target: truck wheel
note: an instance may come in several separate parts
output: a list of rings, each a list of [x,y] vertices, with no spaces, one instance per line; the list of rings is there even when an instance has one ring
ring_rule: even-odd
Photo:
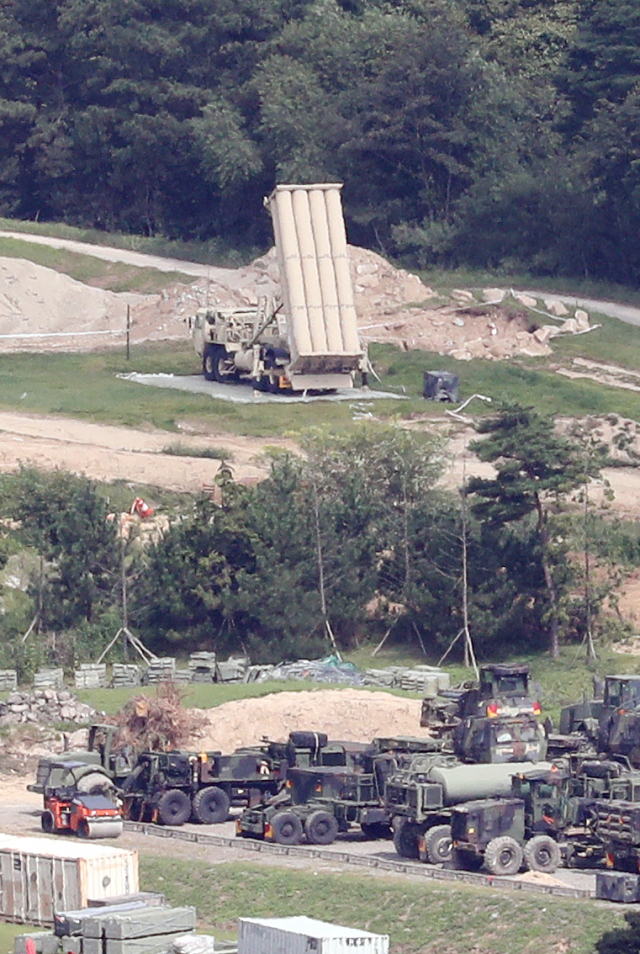
[[[206,345],[203,356],[203,374],[206,380],[211,381],[216,381],[215,372],[215,361],[217,346]]]
[[[311,813],[307,818],[304,825],[304,829],[307,841],[311,844],[326,845],[330,844],[334,842],[338,832],[338,822],[334,815],[322,810],[318,810]]]
[[[484,865],[491,874],[502,876],[517,874],[523,862],[523,851],[519,844],[511,836],[500,836],[491,840],[485,849]]]
[[[469,852],[456,849],[452,849],[452,860],[454,868],[458,870],[469,871],[477,871],[481,868],[483,861],[482,857]]]
[[[406,819],[402,817],[396,826],[393,837],[394,846],[396,851],[399,856],[406,859],[415,860],[419,860],[419,846],[418,844],[420,833],[417,827]]]
[[[550,837],[546,835],[537,835],[528,841],[524,849],[524,859],[527,866],[530,870],[534,871],[551,873],[555,872],[560,865],[561,861],[560,849],[557,843]]]
[[[271,826],[274,838],[277,843],[283,845],[296,845],[300,843],[302,839],[303,829],[301,820],[295,813],[288,811],[282,811],[276,813],[271,820]]]
[[[198,791],[193,798],[193,813],[197,821],[203,824],[217,824],[226,821],[229,813],[230,803],[229,797],[224,790],[216,786],[211,786]]]
[[[50,834],[55,833],[56,829],[54,816],[52,812],[48,810],[44,810],[41,816],[41,827],[44,832]]]
[[[448,824],[431,827],[424,835],[427,856],[430,863],[435,864],[445,863],[451,859],[452,853],[452,841],[451,828]]]
[[[230,356],[223,345],[217,345],[213,357],[213,380],[219,383],[226,383],[237,380],[237,375],[236,371],[229,371],[227,366]]]
[[[161,824],[168,825],[181,826],[190,819],[191,813],[191,801],[188,795],[184,792],[178,789],[169,789],[162,794],[158,800],[157,804],[158,812],[158,817]]]

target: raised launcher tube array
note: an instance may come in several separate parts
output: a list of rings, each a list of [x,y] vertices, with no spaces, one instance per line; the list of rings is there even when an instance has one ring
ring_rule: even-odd
[[[353,386],[353,372],[359,368],[365,356],[359,340],[345,229],[340,194],[342,184],[314,184],[310,185],[278,185],[265,202],[272,216],[277,256],[281,277],[283,305],[286,318],[291,359],[289,374],[294,389],[348,387]]]

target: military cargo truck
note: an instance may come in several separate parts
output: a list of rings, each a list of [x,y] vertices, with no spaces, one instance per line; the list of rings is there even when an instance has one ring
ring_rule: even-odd
[[[461,868],[479,867],[483,862],[489,873],[501,875],[515,874],[523,865],[531,870],[553,872],[564,860],[569,864],[598,864],[606,855],[606,837],[622,827],[616,806],[634,804],[619,799],[640,799],[640,774],[617,762],[588,760],[578,765],[575,771],[570,770],[567,763],[534,768],[513,775],[510,797],[475,800],[453,808],[451,814],[451,833],[454,863]],[[608,828],[605,819],[615,819]]]
[[[205,824],[218,824],[227,819],[231,805],[255,806],[280,791],[291,767],[316,765],[343,766],[350,763],[359,747],[356,743],[329,742],[325,733],[291,732],[287,743],[264,741],[261,745],[241,748],[228,756],[218,752],[148,752],[140,754],[136,767],[122,785],[127,817],[136,820],[158,821],[162,824],[179,826],[190,820]]]
[[[545,733],[537,718],[541,711],[540,703],[531,695],[529,667],[525,665],[485,665],[480,668],[479,681],[466,683],[456,689],[440,691],[435,698],[424,698],[422,706],[421,725],[429,728],[435,736],[446,741],[450,750],[463,762],[537,762],[545,759],[547,748]]]
[[[315,768],[289,769],[284,790],[267,804],[254,809],[245,809],[236,824],[236,831],[239,836],[271,840],[284,845],[298,845],[304,837],[311,844],[331,844],[340,832],[346,832],[354,825],[359,825],[366,837],[378,838],[390,835],[390,817],[383,806],[383,796],[385,775],[395,763],[394,756],[374,754],[370,747],[363,747],[361,753],[353,758],[350,766],[320,766]]]
[[[447,861],[451,854],[451,808],[459,803],[490,796],[507,795],[511,793],[511,778],[514,772],[526,768],[524,764],[462,764],[454,756],[438,755],[415,755],[409,763],[387,777],[384,795],[384,806],[392,819],[394,847],[401,857],[418,860],[422,844],[424,859],[436,864]]]
[[[265,202],[272,215],[283,302],[276,305],[265,298],[247,308],[228,310],[211,307],[200,309],[190,324],[196,352],[201,356],[205,378],[223,383],[249,377],[257,389],[275,392],[291,390],[353,388],[355,371],[365,371],[365,353],[359,340],[340,192],[342,184],[278,185]]]

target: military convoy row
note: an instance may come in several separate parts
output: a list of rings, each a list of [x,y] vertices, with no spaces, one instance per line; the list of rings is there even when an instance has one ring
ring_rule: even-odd
[[[367,838],[391,837],[400,857],[470,869],[483,867],[493,874],[514,874],[523,867],[552,873],[560,864],[605,865],[623,870],[640,871],[640,705],[640,676],[607,676],[602,697],[563,710],[559,735],[539,724],[540,706],[531,693],[527,666],[484,666],[478,681],[424,700],[421,724],[430,728],[430,738],[379,738],[368,744],[329,741],[323,733],[292,732],[286,743],[268,741],[225,755],[218,752],[145,752],[135,758],[128,749],[114,749],[115,726],[98,725],[91,728],[88,750],[40,761],[36,783],[29,788],[44,795],[43,829],[49,832],[73,831],[84,837],[112,837],[122,829],[124,818],[178,826],[190,821],[211,825],[227,820],[232,805],[243,808],[236,822],[237,835],[293,845],[303,841],[324,846],[357,824]]]

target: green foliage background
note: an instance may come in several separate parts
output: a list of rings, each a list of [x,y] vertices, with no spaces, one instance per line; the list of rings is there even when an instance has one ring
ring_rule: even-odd
[[[85,228],[206,242],[209,255],[218,260],[224,248],[263,249],[271,240],[270,221],[260,202],[276,182],[342,181],[350,240],[419,266],[468,264],[499,269],[522,267],[541,275],[578,275],[634,284],[640,272],[639,122],[640,11],[634,0],[313,0],[179,0],[118,3],[113,0],[15,0],[0,10],[0,215],[33,220],[57,220]]]

